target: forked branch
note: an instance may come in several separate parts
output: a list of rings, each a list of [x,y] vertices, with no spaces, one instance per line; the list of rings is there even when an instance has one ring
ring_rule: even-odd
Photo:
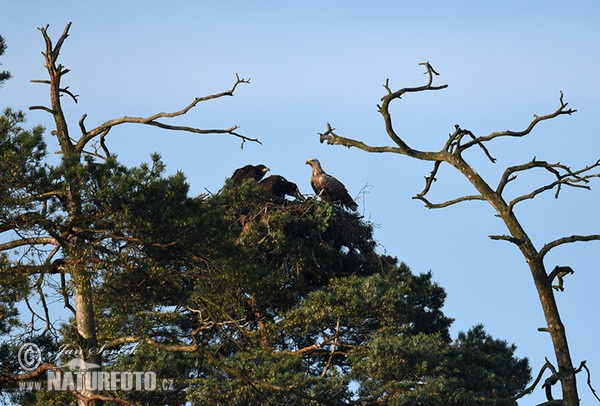
[[[568,166],[557,163],[551,164],[545,161],[536,160],[535,156],[530,162],[520,165],[510,167],[506,169],[497,187],[496,192],[498,195],[502,194],[507,184],[517,178],[517,173],[536,168],[541,168],[551,173],[556,179],[555,181],[547,184],[536,189],[529,193],[514,198],[509,204],[510,210],[518,203],[522,201],[535,198],[538,195],[546,191],[551,190],[556,188],[555,198],[558,198],[563,185],[573,187],[591,189],[587,184],[591,178],[600,177],[600,173],[590,172],[600,166],[600,160],[579,170],[573,171]]]
[[[201,97],[197,97],[190,103],[180,110],[171,112],[160,112],[147,117],[132,117],[126,116],[110,120],[87,132],[84,123],[86,116],[85,114],[79,121],[79,126],[82,131],[82,135],[75,146],[78,151],[82,151],[85,146],[88,142],[96,137],[100,136],[102,143],[104,143],[104,138],[112,128],[119,125],[126,124],[142,124],[154,126],[169,130],[189,132],[199,134],[229,134],[241,139],[243,143],[247,141],[261,143],[258,139],[245,136],[235,131],[240,127],[236,125],[226,129],[201,129],[196,127],[175,125],[167,124],[158,120],[162,119],[179,117],[186,114],[200,103],[202,102],[233,95],[238,85],[243,84],[250,83],[250,79],[246,79],[240,78],[236,73],[236,80],[231,89],[221,92]],[[107,151],[104,146],[105,152]]]
[[[534,118],[524,130],[520,131],[513,131],[509,130],[494,132],[486,136],[477,137],[473,140],[463,145],[463,149],[466,149],[474,145],[492,140],[501,137],[522,137],[528,135],[534,128],[540,122],[552,119],[561,115],[570,115],[578,111],[574,109],[567,109],[568,103],[563,100],[563,93],[561,90],[559,99],[560,105],[555,111],[549,114],[540,116],[534,114]]]
[[[438,74],[428,62],[419,63],[427,68],[425,73],[429,79],[425,85],[414,87],[408,87],[393,91],[389,84],[389,79],[387,79],[383,87],[387,90],[387,94],[381,98],[382,103],[377,106],[384,119],[388,135],[398,147],[375,147],[369,146],[360,141],[342,137],[334,133],[329,123],[327,124],[328,130],[320,135],[320,142],[326,142],[330,145],[342,145],[348,147],[355,147],[368,152],[390,152],[407,155],[415,158],[432,161],[443,160],[447,154],[445,151],[439,152],[430,152],[417,150],[410,147],[396,132],[392,123],[392,119],[389,110],[390,103],[396,99],[400,99],[404,94],[409,93],[421,92],[431,90],[440,90],[446,88],[448,85],[433,86],[433,80]]]
[[[560,291],[565,291],[563,286],[564,282],[564,277],[569,274],[573,274],[574,272],[572,268],[568,266],[557,266],[553,270],[548,277],[548,280],[552,283],[556,277],[558,280],[558,285],[552,285],[553,289]]]
[[[47,33],[48,26],[39,29],[42,33],[46,46],[44,55],[50,80],[35,80],[31,82],[49,84],[51,91],[51,106],[31,106],[30,110],[41,110],[49,112],[54,116],[57,126],[56,134],[64,150],[76,153],[82,153],[87,144],[98,136],[100,140],[100,145],[105,155],[100,155],[97,150],[90,154],[103,158],[107,157],[109,153],[105,143],[105,137],[112,128],[118,125],[130,123],[151,125],[168,130],[189,132],[199,134],[228,134],[238,138],[242,141],[242,147],[246,141],[260,143],[259,139],[248,137],[236,131],[239,127],[235,125],[229,128],[217,129],[203,129],[192,126],[175,125],[166,123],[161,120],[183,116],[202,102],[233,95],[239,85],[250,83],[250,79],[240,78],[236,73],[236,80],[231,88],[225,91],[201,97],[197,97],[191,102],[180,110],[169,112],[161,112],[145,117],[132,117],[126,116],[110,120],[89,131],[86,130],[84,122],[86,115],[84,114],[80,120],[79,125],[82,135],[77,141],[71,140],[60,100],[61,94],[68,94],[76,103],[78,96],[70,91],[68,87],[62,87],[60,83],[62,76],[69,72],[65,67],[57,63],[61,48],[68,35],[71,23],[68,23],[55,46]]]
[[[329,145],[341,145],[349,147],[355,147],[367,152],[380,153],[388,152],[397,153],[402,153],[402,150],[400,148],[388,146],[370,146],[360,141],[343,137],[338,135],[333,131],[336,129],[331,127],[330,123],[327,123],[327,130],[323,133],[319,133],[321,143],[325,142]]]

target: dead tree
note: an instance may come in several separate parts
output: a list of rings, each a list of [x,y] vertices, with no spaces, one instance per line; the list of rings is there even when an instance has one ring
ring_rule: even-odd
[[[75,170],[85,155],[91,155],[98,159],[108,160],[110,152],[106,144],[106,137],[112,129],[123,124],[143,124],[168,130],[202,134],[222,134],[237,137],[242,143],[259,141],[236,132],[238,126],[221,129],[203,129],[194,127],[170,124],[168,119],[183,116],[203,102],[233,95],[238,86],[250,82],[238,76],[230,89],[222,92],[195,98],[180,110],[171,112],[161,112],[145,117],[124,116],[106,121],[92,129],[86,128],[84,114],[75,127],[80,132],[71,131],[64,113],[62,101],[66,99],[77,102],[79,97],[67,87],[63,86],[62,79],[70,71],[58,62],[61,49],[69,34],[70,22],[54,44],[48,33],[48,26],[39,29],[45,42],[44,58],[48,79],[31,81],[48,85],[50,92],[50,104],[31,106],[29,110],[40,110],[50,113],[54,120],[53,136],[59,141],[62,164],[66,167],[64,182],[60,182],[60,189],[35,196],[27,196],[23,202],[37,202],[40,207],[46,207],[54,197],[64,203],[64,223],[59,228],[44,235],[29,235],[27,231],[20,230],[17,222],[9,227],[1,228],[0,232],[13,232],[18,238],[0,244],[0,254],[21,247],[30,247],[45,255],[41,260],[44,264],[55,264],[57,255],[63,257],[57,269],[33,265],[24,265],[17,269],[30,275],[39,275],[40,279],[46,274],[60,273],[63,286],[65,307],[72,311],[75,316],[80,357],[86,362],[102,365],[102,357],[100,353],[85,350],[99,347],[97,337],[97,323],[94,319],[94,296],[92,290],[92,273],[81,256],[85,251],[86,243],[80,228],[84,227],[82,187]],[[85,391],[77,395],[80,404],[96,404],[105,399],[91,391]],[[73,298],[68,297],[65,281],[65,274],[71,278]],[[49,322],[48,310],[45,304],[44,293],[40,288],[39,295]],[[39,216],[42,222],[45,210],[40,209]],[[54,249],[48,250],[48,245]]]
[[[562,245],[576,242],[600,240],[600,235],[574,235],[557,239],[537,249],[515,214],[514,208],[518,203],[532,199],[544,192],[554,190],[557,198],[563,187],[573,187],[589,189],[588,183],[591,178],[599,177],[600,160],[583,168],[574,170],[560,163],[551,163],[534,158],[529,162],[506,168],[497,185],[489,184],[466,160],[462,153],[472,148],[478,148],[493,164],[496,160],[488,149],[494,140],[509,137],[525,137],[541,122],[553,119],[559,116],[572,114],[577,110],[569,109],[561,91],[558,109],[549,114],[537,116],[521,131],[501,131],[479,136],[457,124],[439,151],[425,151],[412,148],[398,132],[392,121],[389,104],[406,94],[446,89],[447,85],[433,85],[434,79],[438,74],[429,63],[420,63],[425,67],[428,80],[423,86],[403,88],[393,91],[387,79],[384,86],[388,93],[382,97],[378,110],[383,117],[387,134],[394,144],[393,146],[370,146],[358,140],[344,137],[337,134],[328,122],[326,132],[320,134],[320,142],[358,148],[371,153],[394,153],[433,163],[433,169],[425,178],[425,187],[413,197],[420,200],[430,209],[442,208],[463,202],[477,200],[489,202],[508,229],[507,235],[491,235],[490,239],[507,241],[517,246],[527,262],[535,284],[547,325],[539,330],[548,332],[552,340],[558,368],[550,385],[561,381],[562,397],[565,405],[579,405],[575,373],[564,328],[555,299],[553,288],[563,291],[563,277],[573,271],[569,266],[557,266],[549,273],[543,260],[549,251]],[[442,164],[447,164],[458,170],[476,188],[476,194],[457,197],[443,202],[431,202],[428,196]],[[518,173],[539,169],[551,174],[552,181],[533,190],[507,201],[503,194],[506,186],[517,178]],[[558,284],[553,286],[554,279],[558,279]]]

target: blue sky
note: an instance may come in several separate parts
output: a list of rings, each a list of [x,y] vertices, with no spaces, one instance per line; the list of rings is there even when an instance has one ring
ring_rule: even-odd
[[[180,109],[196,97],[231,88],[236,73],[252,82],[237,89],[235,97],[204,104],[178,122],[205,128],[240,126],[240,133],[261,139],[263,145],[247,144],[241,150],[239,140],[221,135],[209,136],[167,132],[139,126],[124,126],[110,132],[107,142],[125,164],[138,164],[158,150],[171,171],[184,170],[194,193],[218,190],[235,168],[250,163],[263,163],[298,184],[303,193],[310,193],[308,158],[319,158],[325,170],[344,182],[367,219],[378,225],[376,235],[382,250],[401,259],[417,273],[431,270],[448,295],[444,313],[455,318],[454,333],[482,322],[491,335],[517,344],[519,356],[529,356],[535,374],[546,356],[553,360],[550,338],[536,330],[545,323],[527,266],[514,246],[486,238],[506,231],[487,204],[475,202],[440,210],[429,210],[411,197],[421,190],[431,165],[394,155],[375,155],[317,142],[328,121],[340,134],[374,145],[389,145],[377,107],[387,77],[394,88],[424,84],[425,78],[420,62],[429,61],[440,74],[436,81],[450,85],[445,91],[407,95],[393,104],[394,123],[413,147],[439,150],[456,123],[479,135],[498,130],[525,128],[533,117],[556,110],[561,89],[576,114],[544,123],[525,139],[502,140],[488,147],[499,160],[493,165],[474,152],[471,163],[494,184],[505,167],[538,158],[579,168],[600,158],[596,119],[599,115],[597,68],[600,63],[600,3],[595,1],[415,2],[386,1],[284,2],[116,2],[32,1],[4,4],[0,16],[0,33],[9,44],[1,66],[14,74],[0,92],[0,105],[26,110],[29,105],[48,103],[47,88],[28,81],[45,78],[42,58],[43,40],[37,28],[49,24],[52,38],[58,38],[69,21],[74,22],[62,51],[62,63],[72,71],[63,80],[80,98],[77,105],[64,101],[73,134],[78,130],[77,121],[86,112],[88,128],[122,115],[139,116]],[[576,272],[566,280],[566,291],[557,295],[576,365],[585,358],[600,388],[600,356],[597,324],[600,242],[564,246],[550,252],[546,266],[571,265]],[[565,189],[557,201],[552,193],[518,206],[517,214],[538,247],[563,235],[599,233],[600,184],[593,182],[592,191]],[[473,192],[469,185],[449,168],[443,169],[431,195],[441,200]],[[511,183],[506,193],[514,196],[541,185],[549,178],[534,173]],[[29,112],[29,123],[51,125],[45,112]],[[585,405],[593,399],[580,375],[580,394]],[[522,403],[531,404],[544,400],[540,390]]]

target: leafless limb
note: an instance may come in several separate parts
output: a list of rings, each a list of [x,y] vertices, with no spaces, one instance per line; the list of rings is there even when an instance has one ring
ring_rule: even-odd
[[[29,301],[29,298],[26,296],[24,299],[26,305],[31,315],[31,320],[29,324],[32,331],[37,330],[35,327],[35,322],[36,318],[43,320],[43,318],[37,314],[38,313],[34,310]]]
[[[556,188],[555,198],[558,198],[562,185],[587,189],[591,189],[587,184],[591,178],[600,177],[600,173],[588,173],[592,170],[600,166],[600,160],[577,171],[573,171],[568,167],[559,163],[551,164],[545,161],[536,160],[535,156],[530,162],[520,165],[510,167],[506,169],[497,187],[496,192],[501,195],[507,184],[517,178],[516,172],[520,172],[536,168],[542,168],[554,175],[556,179],[555,181],[540,187],[529,193],[514,198],[509,204],[510,210],[518,203],[525,200],[532,199],[544,192]]]
[[[574,272],[572,268],[568,266],[556,266],[553,270],[548,277],[548,280],[552,283],[555,278],[558,278],[558,285],[554,285],[552,286],[555,290],[564,291],[563,284],[564,282],[563,277],[569,274],[573,274]]]
[[[43,291],[42,286],[44,278],[44,274],[42,273],[38,276],[38,280],[36,283],[36,289],[38,293],[42,307],[44,311],[44,317],[41,319],[45,321],[45,327],[43,331],[40,335],[44,335],[48,331],[51,329],[51,320],[48,307],[46,302],[45,295]]]
[[[29,107],[29,110],[33,111],[34,110],[40,110],[45,111],[53,115],[55,114],[55,111],[52,109],[48,107],[40,105],[33,105]]]
[[[542,258],[552,249],[564,244],[572,243],[577,242],[583,242],[596,241],[600,240],[600,235],[596,234],[597,235],[574,235],[557,239],[548,243],[543,246],[539,253]]]
[[[591,383],[591,374],[586,364],[586,360],[583,360],[580,364],[580,366],[575,370],[575,374],[579,372],[583,369],[585,369],[587,374],[587,384],[595,398],[599,401],[600,401],[600,396],[599,398],[597,394]]]
[[[502,240],[510,242],[518,246],[522,245],[523,244],[523,240],[516,238],[512,236],[504,235],[489,235],[488,237],[493,240]]]
[[[59,371],[59,369],[56,365],[48,363],[42,363],[39,367],[32,371],[26,373],[20,374],[0,374],[0,382],[20,381],[24,381],[39,377],[41,375],[48,370]]]
[[[327,123],[327,130],[323,133],[319,133],[321,143],[326,142],[330,145],[343,145],[349,147],[354,147],[358,148],[367,152],[382,153],[387,152],[397,153],[401,153],[401,149],[394,147],[384,146],[380,147],[374,146],[370,146],[360,141],[342,137],[338,135],[333,131],[336,129],[331,127],[330,123]]]
[[[397,148],[387,147],[372,147],[356,140],[341,137],[331,131],[331,127],[328,123],[328,130],[320,136],[321,143],[325,141],[330,145],[342,145],[348,147],[355,147],[370,152],[392,152],[402,154],[421,159],[433,161],[440,160],[445,160],[440,158],[445,153],[426,152],[413,149],[407,145],[395,131],[389,111],[389,106],[392,101],[396,99],[400,99],[404,94],[433,90],[440,90],[445,88],[449,85],[433,86],[433,77],[438,74],[427,61],[419,64],[426,67],[426,73],[429,78],[428,83],[422,86],[403,88],[393,92],[389,84],[389,79],[387,79],[383,87],[387,90],[387,94],[381,98],[382,103],[377,106],[384,119],[387,133],[397,146]]]
[[[40,236],[38,237],[28,237],[10,241],[0,244],[0,251],[3,251],[16,248],[21,246],[30,245],[46,245],[50,244],[52,245],[59,246],[60,245],[56,239],[52,237],[48,236]]]
[[[73,99],[76,104],[77,104],[79,95],[75,95],[70,91],[68,86],[64,88],[60,88],[57,90],[61,93],[67,94],[69,96]],[[35,83],[46,84],[50,85],[52,81],[48,80],[30,80],[31,83]],[[45,108],[42,106],[31,106],[29,109],[31,110],[40,109],[44,110]],[[68,72],[68,70],[64,71],[63,70],[63,74]]]
[[[461,145],[462,138],[467,135],[476,143],[471,145],[478,145],[482,149],[486,156],[492,163],[496,163],[496,158],[492,157],[490,153],[484,143],[477,139],[475,135],[469,130],[463,129],[456,123],[454,133],[450,134],[449,138],[444,148],[444,150],[452,153],[459,154],[463,151],[469,147],[465,145]]]
[[[333,344],[332,342],[332,347],[330,355],[328,360],[322,372],[321,377],[322,379],[326,374],[331,365],[331,363],[337,347],[340,329],[340,318],[338,317],[336,325],[336,331],[334,336],[335,338]]]
[[[556,375],[556,370],[554,366],[550,362],[546,357],[546,361],[541,368],[536,378],[530,386],[526,388],[521,392],[514,397],[506,400],[516,401],[524,396],[529,394],[533,392],[541,380],[546,369],[550,370],[552,372],[552,376]],[[501,399],[497,398],[496,401],[502,401],[506,399]],[[546,385],[546,383],[543,384]]]
[[[229,90],[201,97],[197,97],[190,103],[180,110],[171,112],[160,112],[147,117],[132,117],[126,116],[110,120],[89,131],[85,129],[84,122],[86,115],[82,116],[79,122],[82,135],[75,146],[77,150],[82,151],[85,145],[93,138],[100,136],[102,145],[104,142],[104,138],[113,127],[123,124],[141,124],[155,126],[163,129],[188,132],[199,134],[229,134],[239,138],[244,142],[248,141],[260,143],[258,139],[245,136],[235,131],[240,127],[236,125],[226,129],[202,129],[194,127],[167,124],[157,120],[168,118],[172,118],[182,116],[186,114],[200,103],[203,102],[227,96],[233,96],[236,89],[240,84],[245,84],[250,83],[250,79],[246,79],[240,78],[236,73],[236,80],[233,86]],[[104,146],[105,152],[109,151]]]
[[[93,138],[100,137],[100,145],[108,158],[110,154],[105,143],[105,138],[110,129],[118,125],[130,123],[150,125],[169,130],[189,132],[199,134],[229,134],[241,140],[243,146],[246,141],[260,143],[259,139],[248,137],[236,131],[239,127],[235,125],[225,129],[202,129],[195,127],[168,124],[160,120],[182,116],[202,102],[233,95],[239,85],[250,83],[250,79],[241,78],[236,73],[236,80],[229,90],[201,97],[197,97],[190,103],[180,110],[171,112],[160,112],[147,117],[132,117],[126,116],[110,120],[87,132],[84,123],[85,115],[78,121],[82,136],[75,142],[69,138],[68,129],[59,98],[63,94],[67,94],[77,103],[77,96],[66,87],[60,87],[61,78],[70,71],[57,63],[61,48],[68,35],[71,23],[68,23],[59,39],[54,46],[47,32],[48,26],[38,29],[42,32],[46,45],[46,49],[43,53],[46,63],[46,68],[50,76],[50,80],[33,80],[34,83],[41,83],[50,85],[51,91],[51,107],[41,106],[31,106],[30,110],[42,110],[48,112],[54,116],[57,126],[56,133],[63,149],[77,153],[83,152],[85,147]]]
[[[435,209],[447,207],[455,204],[467,201],[477,200],[481,200],[485,201],[486,200],[483,196],[479,195],[469,195],[463,196],[453,199],[440,203],[433,203],[428,200],[425,196],[420,194],[413,197],[413,199],[417,199],[423,201],[426,207],[430,209]]]
[[[199,331],[203,330],[207,330],[212,328],[216,326],[222,326],[231,325],[240,326],[240,328],[245,328],[248,324],[245,318],[243,319],[231,320],[227,320],[218,322],[213,320],[210,316],[204,316],[202,309],[195,309],[188,307],[186,309],[193,313],[198,314],[200,324],[198,328]]]
[[[64,272],[61,272],[60,279],[61,283],[61,287],[60,291],[64,301],[64,307],[71,311],[73,315],[76,315],[76,311],[74,307],[70,304],[69,297],[69,293],[66,281],[66,277]]]
[[[462,146],[463,150],[479,143],[483,143],[501,137],[522,137],[528,135],[534,128],[540,122],[552,119],[561,115],[570,115],[578,111],[574,109],[567,109],[568,103],[563,101],[563,93],[561,90],[559,100],[561,105],[552,113],[540,116],[534,114],[534,119],[529,123],[528,127],[520,131],[512,131],[510,130],[494,132],[486,136],[478,137]]]

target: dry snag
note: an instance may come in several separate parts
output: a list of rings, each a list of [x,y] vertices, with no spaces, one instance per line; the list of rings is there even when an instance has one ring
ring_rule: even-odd
[[[561,91],[557,110],[545,115],[535,116],[525,129],[518,131],[499,131],[484,135],[477,135],[456,125],[440,151],[424,151],[412,148],[398,132],[393,122],[389,108],[391,103],[408,93],[424,92],[445,89],[447,85],[433,85],[434,79],[438,74],[429,63],[420,63],[425,67],[428,80],[423,86],[403,88],[393,91],[387,79],[384,86],[387,92],[381,99],[378,109],[383,118],[387,134],[394,144],[393,146],[370,146],[356,139],[346,138],[335,133],[335,129],[328,123],[326,131],[320,135],[320,142],[358,148],[367,152],[381,153],[385,152],[405,155],[415,159],[433,162],[433,169],[425,178],[425,187],[413,197],[420,200],[430,209],[441,208],[468,201],[479,200],[488,202],[503,221],[508,231],[507,235],[490,235],[491,239],[508,241],[516,245],[528,263],[542,307],[547,325],[540,329],[549,333],[552,340],[558,368],[553,374],[554,380],[547,381],[548,387],[560,381],[562,389],[562,401],[567,405],[579,405],[576,381],[576,370],[573,366],[565,331],[555,299],[553,288],[559,291],[564,290],[564,277],[574,272],[569,266],[555,266],[554,271],[548,272],[544,260],[545,255],[552,249],[565,244],[585,241],[600,240],[600,235],[574,235],[557,239],[546,244],[540,249],[536,248],[514,212],[514,207],[520,202],[534,198],[546,191],[554,190],[556,198],[564,187],[589,188],[588,183],[593,178],[599,177],[600,160],[580,169],[574,170],[560,163],[549,163],[535,158],[523,164],[506,168],[498,184],[494,186],[484,179],[466,160],[463,153],[472,148],[479,148],[491,163],[497,162],[490,152],[491,141],[508,137],[526,137],[540,123],[560,116],[573,114],[576,110],[569,108]],[[460,196],[443,202],[432,202],[427,196],[431,189],[442,164],[447,164],[458,170],[476,188],[477,194]],[[503,194],[506,185],[518,178],[516,174],[541,168],[552,176],[554,180],[508,201]]]

